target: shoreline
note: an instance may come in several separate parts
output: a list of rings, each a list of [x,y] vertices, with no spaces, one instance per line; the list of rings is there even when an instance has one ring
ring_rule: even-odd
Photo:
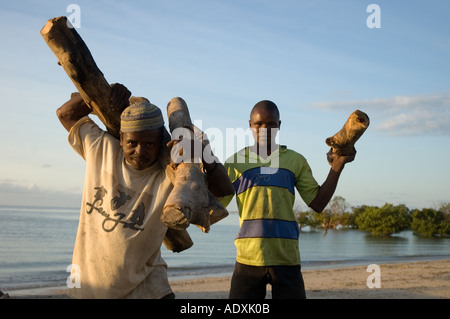
[[[379,263],[379,278],[380,288],[368,288],[368,277],[376,274],[367,269],[367,265],[306,269],[302,270],[305,283],[306,294],[308,299],[450,299],[450,258],[427,261]],[[232,275],[217,275],[200,277],[190,279],[170,278],[170,283],[177,299],[227,299]],[[35,288],[12,290],[2,290],[4,294],[8,293],[11,299],[69,299],[66,287],[44,287],[42,288]],[[270,285],[266,297],[271,299]]]

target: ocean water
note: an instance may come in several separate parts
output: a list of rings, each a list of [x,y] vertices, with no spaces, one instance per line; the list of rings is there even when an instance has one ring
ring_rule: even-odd
[[[71,263],[71,258],[78,222],[79,208],[52,208],[0,206],[0,290],[9,290],[42,287],[65,286],[68,275],[67,268]],[[450,259],[450,238],[423,238],[413,235],[409,230],[387,238],[381,238],[356,230],[328,231],[326,235],[321,231],[303,231],[300,235],[300,250],[302,261],[302,269],[343,266],[366,265],[378,263],[443,259]],[[176,279],[231,274],[235,263],[235,252],[234,239],[238,231],[238,215],[232,212],[229,217],[212,226],[210,233],[204,234],[196,227],[191,225],[188,230],[194,242],[194,246],[186,251],[179,253],[173,253],[162,246],[162,254],[169,267],[169,279]]]

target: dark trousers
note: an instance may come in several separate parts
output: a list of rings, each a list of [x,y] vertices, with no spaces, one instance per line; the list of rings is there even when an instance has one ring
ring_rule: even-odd
[[[264,299],[266,295],[266,285],[271,283],[272,289],[272,299],[306,299],[304,284],[300,265],[292,266],[252,266],[236,263],[231,282],[231,287],[229,297],[231,299]]]

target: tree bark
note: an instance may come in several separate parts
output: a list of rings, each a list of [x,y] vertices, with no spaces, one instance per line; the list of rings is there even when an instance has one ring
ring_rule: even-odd
[[[205,142],[202,137],[202,141],[198,140],[204,134],[192,124],[187,104],[182,98],[177,97],[170,100],[167,107],[167,111],[169,120],[169,128],[173,136],[172,139],[177,140],[182,136],[182,142],[190,149],[184,151],[187,160],[174,167],[173,182],[174,187],[165,204],[161,218],[161,221],[167,226],[174,229],[185,229],[191,223],[201,228],[203,232],[208,232],[212,224],[229,215],[227,211],[208,190],[202,170],[200,160],[195,160],[200,158],[203,154],[193,154],[200,156],[197,158],[190,153],[195,151],[188,146],[193,146],[190,141],[196,139],[198,143]]]
[[[110,86],[97,66],[88,48],[76,30],[72,27],[66,17],[57,17],[48,21],[41,31],[41,35],[58,59],[58,62],[63,68],[72,81],[85,102],[99,118],[114,137],[119,138],[120,126],[120,111],[111,109],[110,104]],[[186,230],[168,230],[163,242],[168,249],[176,252],[180,252],[189,248],[194,244]],[[169,152],[164,151],[162,163],[169,163]]]
[[[58,17],[48,21],[41,31],[41,35],[58,59],[58,62],[63,68],[72,81],[85,102],[89,106],[105,125],[108,131],[117,138],[119,138],[120,120],[120,111],[111,110],[109,106],[110,86],[97,66],[89,50],[84,42],[77,32],[70,24],[66,17]]]
[[[362,135],[368,127],[370,123],[369,116],[368,118],[367,114],[359,110],[356,110],[351,114],[342,128],[342,129],[333,136],[326,139],[326,144],[331,147],[330,151],[327,154],[328,163],[332,164],[332,154],[335,154],[344,156],[348,156],[356,154],[356,150],[354,146],[356,142]]]

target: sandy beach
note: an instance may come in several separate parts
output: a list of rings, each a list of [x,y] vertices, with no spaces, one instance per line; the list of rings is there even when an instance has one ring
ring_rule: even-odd
[[[304,280],[308,299],[450,299],[450,260],[419,262],[379,264],[379,281],[370,280],[370,284],[380,283],[380,288],[369,288],[367,282],[369,277],[378,274],[374,272],[367,272],[367,266],[359,266],[340,268],[309,270],[303,270]],[[177,299],[227,299],[230,283],[230,276],[225,277],[211,277],[183,280],[171,281],[172,288],[176,295]],[[46,288],[22,290],[2,291],[9,294],[10,298],[33,299],[67,299],[66,289]],[[271,298],[269,285],[266,298]]]

